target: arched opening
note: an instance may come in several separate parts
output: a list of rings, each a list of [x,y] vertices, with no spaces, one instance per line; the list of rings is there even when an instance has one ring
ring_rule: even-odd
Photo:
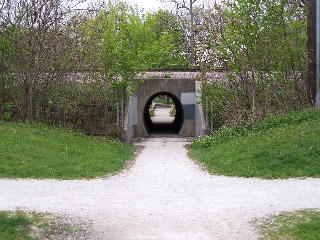
[[[174,135],[179,134],[182,128],[184,119],[183,114],[183,108],[181,103],[178,97],[168,92],[158,92],[150,97],[147,102],[144,108],[144,114],[143,118],[144,118],[145,129],[149,135]]]

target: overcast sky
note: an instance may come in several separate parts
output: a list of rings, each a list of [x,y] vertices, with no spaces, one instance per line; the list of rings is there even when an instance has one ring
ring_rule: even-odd
[[[165,9],[169,9],[175,6],[169,3],[165,3],[159,0],[125,0],[128,2],[132,4],[134,4],[147,11],[155,11],[159,9],[160,8]],[[214,2],[216,0],[198,0],[197,3],[203,3],[206,5]]]
[[[174,4],[166,3],[160,0],[122,0],[128,2],[129,4],[136,5],[141,9],[143,9],[146,11],[156,11],[159,9],[174,9]],[[216,1],[220,1],[218,0],[199,0],[195,3],[197,4],[201,4],[208,5],[213,3]],[[86,1],[78,5],[78,8],[83,8],[87,7],[91,3],[95,1],[96,0],[86,0]],[[107,1],[109,0],[104,0]],[[168,1],[170,0],[166,0]]]
[[[160,8],[165,8],[166,4],[163,3],[158,0],[125,0],[128,2],[136,5],[140,7],[141,8],[145,9],[147,11],[154,11],[159,9]]]

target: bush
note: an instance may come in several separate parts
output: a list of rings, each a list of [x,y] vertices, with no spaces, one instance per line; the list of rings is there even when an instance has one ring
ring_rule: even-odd
[[[307,13],[306,8],[301,8],[297,0],[288,6],[288,0],[268,0],[264,1],[248,0],[235,0],[227,4],[225,0],[216,5],[205,14],[201,29],[206,33],[202,43],[203,50],[207,55],[208,61],[202,64],[203,73],[202,104],[210,103],[208,109],[211,127],[217,128],[226,125],[231,126],[245,121],[260,120],[271,114],[277,115],[306,108],[312,105],[307,93],[312,90],[306,88],[306,82],[308,58],[307,49]],[[216,68],[226,69],[226,71],[217,73]]]

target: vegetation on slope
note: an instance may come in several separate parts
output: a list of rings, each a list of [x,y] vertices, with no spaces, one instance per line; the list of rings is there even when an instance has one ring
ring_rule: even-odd
[[[189,155],[194,158],[204,163],[210,173],[231,176],[250,177],[273,178],[306,177],[320,177],[320,111],[307,110],[300,112],[294,112],[289,114],[276,117],[270,117],[261,122],[244,125],[239,125],[232,128],[222,128],[212,135],[197,139],[193,143]]]
[[[259,222],[258,225],[260,231],[262,235],[262,240],[282,239],[293,240],[315,240],[320,239],[320,211],[315,209],[309,209],[307,210],[301,210],[294,212],[285,212],[275,216],[272,216]]]
[[[45,178],[62,179],[87,179],[102,176],[116,172],[124,168],[128,160],[132,159],[133,154],[133,150],[132,146],[121,143],[115,140],[106,140],[84,136],[84,135],[68,130],[60,129],[40,124],[17,124],[4,122],[0,122],[0,178],[32,178],[41,179]]]

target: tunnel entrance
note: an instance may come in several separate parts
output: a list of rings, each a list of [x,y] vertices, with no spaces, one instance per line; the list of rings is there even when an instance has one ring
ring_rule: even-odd
[[[181,103],[178,97],[168,92],[158,92],[150,97],[147,102],[144,108],[143,116],[145,128],[149,135],[175,135],[179,134],[182,128],[184,119],[183,116],[183,108]]]

